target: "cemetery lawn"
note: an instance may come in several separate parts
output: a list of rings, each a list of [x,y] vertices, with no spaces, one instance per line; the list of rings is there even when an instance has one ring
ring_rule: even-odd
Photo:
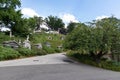
[[[19,37],[14,37],[10,38],[8,34],[7,36],[5,33],[0,33],[0,60],[8,60],[21,58],[34,56],[43,55],[57,53],[63,52],[64,50],[62,47],[63,39],[61,39],[65,37],[65,35],[57,34],[53,34],[41,33],[37,33],[30,35],[30,38],[29,38],[31,46],[31,50],[23,47],[22,44],[25,39],[26,41],[26,37],[21,37],[17,36]],[[17,42],[21,41],[22,42],[19,48],[18,49],[14,49],[10,47],[3,47],[3,44],[1,44],[5,41],[13,41],[13,40]],[[40,49],[39,49],[34,46],[36,44],[42,44],[42,48]]]

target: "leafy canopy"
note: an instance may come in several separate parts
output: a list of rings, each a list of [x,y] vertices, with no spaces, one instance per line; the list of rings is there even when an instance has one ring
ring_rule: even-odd
[[[58,30],[59,28],[63,28],[64,27],[64,23],[63,23],[62,19],[61,19],[56,16],[47,16],[49,17],[45,18],[45,21],[49,27],[50,28],[53,30]]]
[[[75,51],[79,51],[77,52],[83,54],[88,54],[92,56],[95,60],[99,59],[104,55],[110,53],[120,53],[120,51],[118,47],[120,47],[120,20],[114,17],[109,17],[111,18],[106,18],[99,21],[96,21],[94,25],[90,25],[90,26],[84,24],[83,26],[83,24],[79,24],[79,26],[72,31],[66,38],[64,45],[65,48],[68,49]]]

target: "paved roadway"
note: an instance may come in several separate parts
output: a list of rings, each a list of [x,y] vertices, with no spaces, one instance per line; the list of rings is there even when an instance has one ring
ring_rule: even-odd
[[[120,80],[120,72],[115,72],[98,68],[89,66],[87,65],[75,62],[69,59],[65,56],[62,54],[51,54],[53,55],[40,56],[29,58],[17,60],[8,61],[4,61],[0,62],[0,80]]]

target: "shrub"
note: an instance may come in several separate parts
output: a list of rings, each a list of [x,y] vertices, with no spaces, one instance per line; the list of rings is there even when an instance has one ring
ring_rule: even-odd
[[[18,52],[18,51],[15,50],[11,48],[8,48],[0,46],[0,60],[8,60],[18,58],[21,56]]]
[[[48,53],[44,50],[40,49],[35,49],[33,50],[36,56],[37,55],[46,55]]]
[[[49,54],[51,53],[55,53],[55,52],[54,48],[45,46],[43,46],[43,50],[47,51],[45,52]]]
[[[57,48],[54,48],[55,52],[58,53],[62,52],[63,51]]]
[[[36,54],[31,50],[26,48],[20,48],[16,50],[23,56],[27,57],[28,56],[32,56]]]
[[[7,34],[6,36],[5,34],[0,32],[0,43],[4,42],[2,41],[10,40],[10,38]]]

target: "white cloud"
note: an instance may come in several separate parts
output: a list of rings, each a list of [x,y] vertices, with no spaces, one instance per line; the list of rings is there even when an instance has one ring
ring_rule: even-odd
[[[99,20],[110,17],[108,16],[103,15],[101,16],[96,17],[96,20]]]
[[[39,14],[32,9],[30,8],[23,8],[21,11],[24,17],[30,17],[39,16]]]
[[[79,22],[75,17],[74,15],[68,13],[64,13],[59,15],[60,17],[66,25],[71,22]]]

